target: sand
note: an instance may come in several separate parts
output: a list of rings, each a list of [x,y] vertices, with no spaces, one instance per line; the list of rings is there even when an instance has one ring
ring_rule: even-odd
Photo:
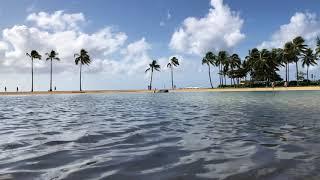
[[[292,87],[284,88],[286,87],[267,88],[227,88],[219,89],[221,88],[209,89],[204,88],[196,89],[182,89],[170,90],[170,92],[256,92],[285,91],[320,91],[320,86],[311,86],[307,87]],[[23,92],[0,92],[0,96],[3,95],[42,95],[69,94],[102,94],[123,93],[152,93],[155,91],[141,90],[91,90],[89,91],[55,91],[51,92],[47,91]]]

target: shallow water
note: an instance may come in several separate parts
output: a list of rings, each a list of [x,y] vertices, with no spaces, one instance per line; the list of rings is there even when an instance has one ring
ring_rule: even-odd
[[[245,92],[241,93],[191,93],[145,94],[79,95],[72,95],[0,97],[1,106],[0,121],[0,178],[24,179],[130,179],[144,180],[156,179],[274,179],[278,180],[295,179],[320,179],[320,92]]]

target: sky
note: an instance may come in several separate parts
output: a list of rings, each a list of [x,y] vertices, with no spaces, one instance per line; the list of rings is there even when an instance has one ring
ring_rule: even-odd
[[[4,86],[13,91],[18,85],[20,90],[29,91],[31,87],[31,60],[25,54],[35,48],[43,57],[41,61],[35,60],[34,77],[35,90],[49,90],[49,62],[46,62],[45,53],[55,50],[59,53],[60,61],[54,62],[53,67],[53,83],[57,90],[79,90],[79,68],[74,63],[74,54],[78,52],[83,48],[87,50],[92,60],[92,64],[83,68],[83,89],[91,90],[96,89],[146,89],[151,75],[145,72],[147,66],[153,59],[157,60],[161,66],[161,72],[154,73],[154,88],[170,88],[170,71],[165,67],[171,57],[176,56],[182,64],[174,69],[175,83],[177,87],[209,87],[208,68],[200,63],[206,51],[217,52],[221,50],[227,50],[230,54],[238,53],[243,59],[251,48],[267,48],[282,47],[285,42],[290,40],[296,36],[303,36],[310,47],[314,47],[316,37],[320,35],[320,2],[316,0],[284,0],[280,1],[272,0],[257,1],[249,0],[138,0],[93,0],[87,1],[81,0],[57,1],[41,0],[3,0],[0,9],[0,91],[4,91]],[[212,69],[214,85],[218,84],[217,68]],[[319,68],[312,68],[310,72],[320,78]]]

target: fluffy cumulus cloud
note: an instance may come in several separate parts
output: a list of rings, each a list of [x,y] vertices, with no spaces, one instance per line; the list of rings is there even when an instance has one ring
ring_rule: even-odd
[[[297,12],[295,15],[290,18],[290,22],[287,24],[282,25],[279,30],[278,30],[274,33],[273,34],[270,41],[266,41],[260,44],[258,48],[274,48],[283,47],[283,46],[286,42],[291,40],[297,36],[302,36],[306,39],[307,43],[314,44],[316,37],[320,35],[320,21],[316,14],[307,12],[305,13]]]
[[[131,43],[126,42],[128,38],[125,33],[117,31],[111,27],[106,27],[92,33],[86,33],[81,30],[80,24],[86,22],[84,15],[80,13],[74,14],[69,14],[62,11],[57,11],[51,14],[43,12],[30,14],[26,19],[32,23],[29,25],[17,25],[4,29],[0,38],[0,68],[2,73],[21,73],[30,71],[30,62],[25,53],[35,49],[44,56],[46,52],[50,52],[52,49],[58,51],[61,62],[55,64],[55,73],[76,71],[74,63],[74,53],[80,52],[80,49],[85,48],[91,56],[93,61],[90,67],[86,68],[88,72],[99,73],[112,73],[131,74],[138,70],[141,71],[142,66],[146,66],[149,60],[148,51],[151,47],[147,41],[143,38]],[[49,66],[43,61],[38,61],[34,64],[38,72],[47,73]]]
[[[38,27],[39,27],[50,30],[60,30],[73,29],[78,28],[79,23],[83,23],[85,20],[84,14],[80,13],[69,14],[62,12],[64,11],[57,11],[52,14],[51,14],[45,12],[33,13],[29,15],[28,14],[27,20],[36,23]]]
[[[185,53],[192,54],[200,55],[209,50],[216,51],[223,49],[230,49],[236,45],[246,37],[241,31],[244,21],[237,12],[231,10],[227,4],[223,4],[223,0],[211,0],[211,7],[208,14],[205,17],[201,18],[190,17],[184,20],[181,27],[176,30],[172,36],[170,44],[169,43],[170,48],[176,51]]]

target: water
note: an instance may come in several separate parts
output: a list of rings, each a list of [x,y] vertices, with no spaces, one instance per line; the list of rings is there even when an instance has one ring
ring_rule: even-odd
[[[255,92],[251,93],[186,93],[152,94],[73,95],[0,97],[1,106],[0,121],[0,179],[83,179],[130,179],[134,180],[183,179],[277,179],[281,180],[292,179],[320,179],[320,109],[320,92]]]

